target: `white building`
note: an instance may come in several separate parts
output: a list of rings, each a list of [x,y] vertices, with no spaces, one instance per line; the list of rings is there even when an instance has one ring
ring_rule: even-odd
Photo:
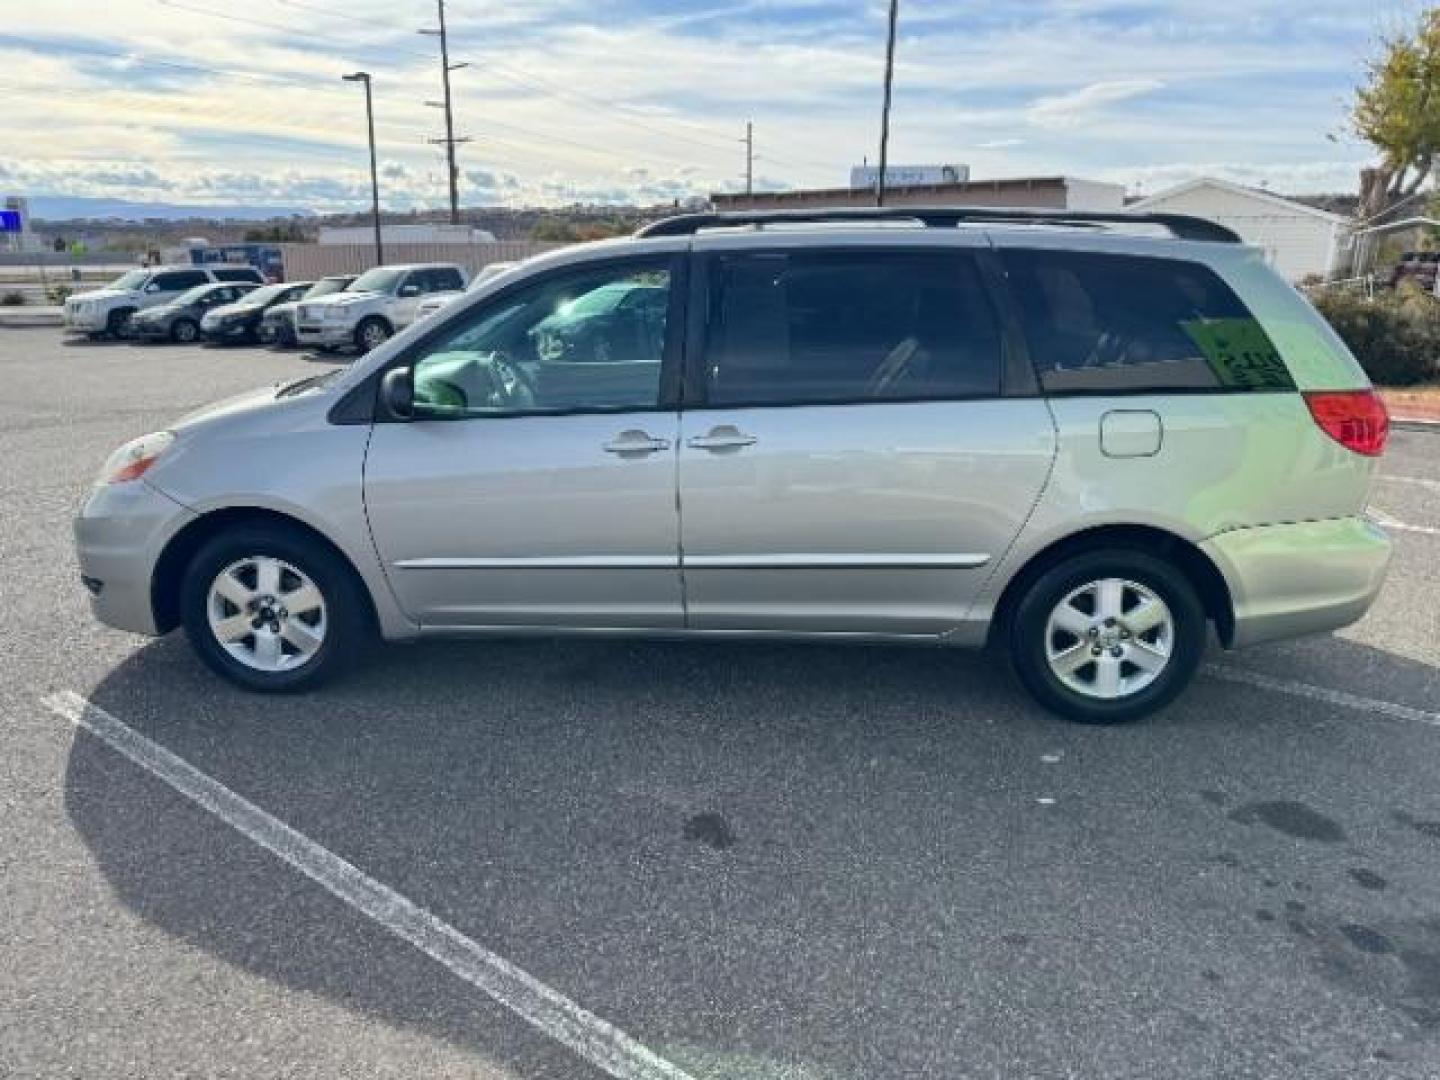
[[[385,245],[399,244],[493,243],[497,238],[489,231],[462,224],[432,223],[398,224],[381,223],[382,241]],[[372,223],[359,226],[323,227],[319,230],[318,241],[321,245],[372,244],[374,239],[374,229]]]
[[[1281,196],[1215,178],[1198,178],[1132,203],[1127,209],[1139,212],[1168,212],[1189,214],[1213,220],[1234,230],[1243,240],[1263,250],[1269,263],[1293,283],[1312,275],[1330,278],[1340,255],[1349,219]]]

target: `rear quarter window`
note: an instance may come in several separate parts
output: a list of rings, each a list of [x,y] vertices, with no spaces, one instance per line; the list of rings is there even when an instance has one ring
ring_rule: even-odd
[[[1186,260],[1087,252],[1047,250],[1010,250],[1002,252],[1006,273],[1019,306],[1027,342],[1042,388],[1048,394],[1189,391],[1235,392],[1295,389],[1281,354],[1266,331],[1232,288],[1207,266]]]
[[[209,278],[203,270],[193,271],[176,271],[157,274],[154,280],[160,291],[183,291],[208,282]]]
[[[246,266],[242,267],[214,267],[213,272],[216,280],[231,282],[248,282],[257,283],[261,280],[258,271],[251,267]]]

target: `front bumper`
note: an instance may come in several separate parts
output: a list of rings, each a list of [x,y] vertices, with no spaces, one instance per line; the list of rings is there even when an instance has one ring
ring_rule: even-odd
[[[73,524],[80,572],[91,592],[92,611],[100,621],[115,628],[152,636],[158,632],[150,593],[155,565],[168,540],[197,516],[143,480],[94,488]]]
[[[303,345],[344,345],[353,344],[355,327],[347,323],[334,324],[330,323],[297,324],[295,331],[297,341]]]
[[[1393,547],[1388,536],[1369,518],[1354,517],[1239,529],[1219,534],[1199,545],[1222,571],[1229,587],[1235,618],[1232,645],[1239,646],[1337,629],[1358,620],[1370,608],[1383,583]]]
[[[109,311],[89,310],[82,312],[77,311],[67,306],[62,310],[62,325],[65,332],[78,333],[98,333],[107,329]]]

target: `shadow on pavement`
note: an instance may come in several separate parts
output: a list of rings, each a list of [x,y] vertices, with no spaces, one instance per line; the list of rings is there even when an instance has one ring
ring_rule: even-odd
[[[1177,1075],[1174,1062],[1209,1062],[1212,1075],[1251,1060],[1364,1060],[1398,1023],[1409,1033],[1398,1054],[1426,1054],[1440,1014],[1440,920],[1433,866],[1434,770],[1434,732],[1201,678],[1180,705],[1142,725],[1115,729],[1070,727],[1034,711],[994,657],[937,650],[556,640],[385,648],[353,678],[312,696],[267,699],[233,690],[204,673],[176,635],[140,649],[95,687],[93,702],[698,1076],[822,1078],[1078,1072]],[[118,897],[149,923],[238,967],[493,1056],[498,1035],[484,999],[82,733],[65,777],[68,812]],[[1435,670],[1335,637],[1320,644],[1336,669],[1415,686]],[[1254,807],[1290,803],[1335,823],[1336,843],[1287,835],[1284,817]],[[580,1075],[574,1059],[524,1047],[505,1051],[524,1075]],[[1356,888],[1352,871],[1361,866],[1391,889]],[[1282,917],[1258,920],[1262,902]]]

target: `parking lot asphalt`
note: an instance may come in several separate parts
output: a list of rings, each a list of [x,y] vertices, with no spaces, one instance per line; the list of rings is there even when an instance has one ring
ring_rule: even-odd
[[[813,1080],[882,1077],[1435,1077],[1440,1065],[1440,434],[1396,432],[1373,498],[1397,538],[1394,568],[1373,614],[1340,634],[1213,657],[1187,696],[1148,723],[1111,729],[1068,726],[1033,708],[994,656],[919,649],[561,640],[388,647],[354,677],[314,695],[279,699],[245,695],[203,672],[177,636],[150,642],[98,626],[76,578],[68,522],[103,457],[117,444],[224,394],[329,366],[291,351],[76,343],[42,330],[1,330],[0,611],[0,1076],[591,1077],[602,1073],[555,1039],[45,705],[73,693],[635,1040],[681,1077]]]

